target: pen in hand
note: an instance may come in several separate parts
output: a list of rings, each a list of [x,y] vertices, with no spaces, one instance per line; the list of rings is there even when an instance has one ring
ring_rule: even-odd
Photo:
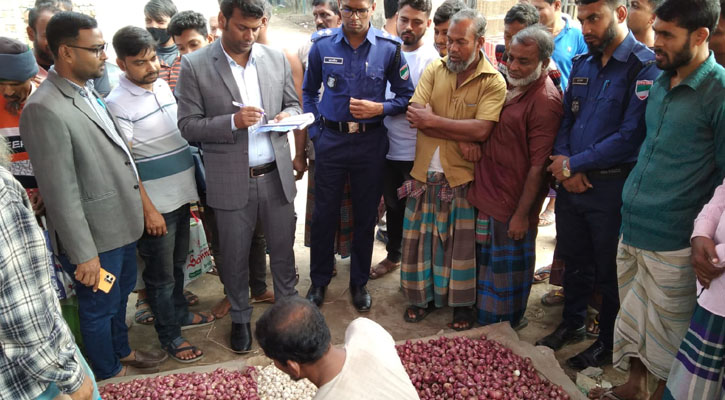
[[[235,101],[232,101],[232,105],[236,106],[237,107],[242,108],[247,107],[243,104]],[[263,109],[260,109],[262,115],[265,115],[265,113]]]

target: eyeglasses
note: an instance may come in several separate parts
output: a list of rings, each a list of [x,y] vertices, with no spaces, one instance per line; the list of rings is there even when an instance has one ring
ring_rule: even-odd
[[[364,18],[368,15],[369,9],[370,8],[358,9],[351,9],[347,7],[344,7],[340,9],[341,15],[346,18],[352,17],[354,13],[355,14],[360,18]]]
[[[81,49],[94,53],[95,57],[99,58],[102,53],[106,51],[108,44],[109,43],[105,43],[103,44],[98,46],[90,47],[86,47],[78,46],[67,44],[68,47]]]

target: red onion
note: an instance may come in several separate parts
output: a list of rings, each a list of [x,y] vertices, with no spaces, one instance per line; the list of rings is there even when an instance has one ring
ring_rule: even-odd
[[[479,339],[472,339],[464,337],[431,339],[426,342],[420,341],[413,342],[409,340],[397,347],[399,356],[422,400],[449,399],[478,400],[484,399],[569,399],[568,395],[558,386],[539,376],[534,367],[530,358],[522,358],[497,342],[488,340],[483,336]]]
[[[186,400],[206,399],[211,400],[223,399],[236,400],[259,400],[254,374],[254,368],[249,368],[245,371],[233,371],[218,369],[210,373],[195,373],[175,374],[150,378],[132,380],[128,382],[104,385],[98,389],[103,400],[133,400],[140,399],[165,400],[169,399]]]

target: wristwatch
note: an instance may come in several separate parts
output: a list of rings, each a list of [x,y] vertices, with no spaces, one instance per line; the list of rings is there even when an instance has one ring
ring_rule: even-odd
[[[567,178],[571,177],[571,171],[569,168],[568,163],[568,159],[564,159],[562,163],[562,172],[563,176]]]

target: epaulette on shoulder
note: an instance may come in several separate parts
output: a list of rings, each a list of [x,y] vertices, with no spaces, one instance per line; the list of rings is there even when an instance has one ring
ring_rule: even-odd
[[[584,59],[589,56],[589,53],[584,53],[576,55],[572,58],[572,62],[576,62]]]
[[[398,45],[402,45],[402,40],[398,37],[387,32],[383,30],[376,30],[375,35],[376,33],[376,37],[388,40]]]
[[[338,28],[325,28],[327,29],[322,29],[317,31],[313,33],[311,37],[311,41],[314,42],[323,38],[330,37],[333,35]]]
[[[655,62],[654,52],[645,45],[637,43],[639,44],[635,45],[633,53],[638,60],[645,66]]]

